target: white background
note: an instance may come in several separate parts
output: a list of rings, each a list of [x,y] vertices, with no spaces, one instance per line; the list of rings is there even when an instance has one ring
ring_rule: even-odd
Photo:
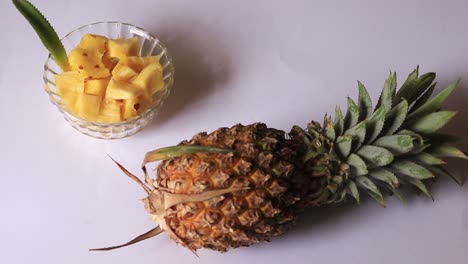
[[[356,79],[362,80],[376,101],[389,70],[397,71],[400,83],[415,66],[420,65],[421,72],[436,71],[440,89],[459,77],[465,80],[446,106],[460,113],[446,130],[459,136],[466,136],[468,119],[468,26],[468,1],[421,0],[295,1],[224,1],[64,0],[33,1],[44,12],[61,36],[80,26],[97,21],[119,21],[135,24],[153,33],[168,46],[176,67],[175,87],[159,116],[144,130],[129,138],[111,141],[99,140],[79,134],[64,121],[43,90],[42,69],[47,53],[31,28],[8,1],[2,0],[0,4],[2,35],[0,42],[0,240],[0,263],[306,263],[389,263],[468,264],[468,186],[459,187],[450,180],[440,179],[432,188],[436,202],[422,196],[408,195],[405,206],[389,196],[386,210],[367,198],[360,206],[350,204],[313,209],[303,216],[295,229],[271,242],[234,250],[224,254],[200,249],[198,258],[163,235],[133,246],[110,252],[87,252],[88,248],[119,244],[153,227],[140,200],[144,195],[140,188],[121,173],[105,154],[109,154],[136,173],[145,153],[155,148],[175,144],[199,131],[211,131],[221,126],[262,121],[273,127],[288,131],[294,123],[303,126],[311,119],[320,120],[326,112],[333,113],[335,105],[345,106],[347,96],[357,97]],[[468,166],[456,160],[451,167],[455,175],[465,176]]]

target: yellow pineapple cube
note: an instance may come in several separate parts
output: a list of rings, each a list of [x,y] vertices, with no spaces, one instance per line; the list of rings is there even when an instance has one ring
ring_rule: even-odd
[[[130,99],[124,100],[123,111],[123,120],[129,120],[136,116],[137,114],[137,110],[138,110],[140,106],[139,101],[137,98],[133,98],[135,99]]]
[[[84,88],[84,79],[78,73],[74,72],[63,72],[65,73],[55,75],[55,82],[57,89],[57,91],[65,105],[71,110],[76,102],[77,94],[83,92]]]
[[[91,121],[95,121],[99,115],[100,107],[102,99],[102,97],[101,96],[85,94],[86,93],[79,93],[77,97],[77,100],[75,105],[74,110],[78,116]]]
[[[137,86],[130,83],[119,81],[113,78],[110,81],[108,86],[106,90],[106,97],[110,99],[115,99],[119,100],[126,99],[132,99],[138,97],[143,91],[142,89]]]
[[[104,96],[105,94],[106,89],[109,83],[110,78],[104,78],[102,79],[87,79],[85,80],[84,89],[84,93],[95,95]]]
[[[137,56],[128,56],[126,59],[125,63],[130,67],[135,70],[135,71],[140,72],[147,66],[152,63],[159,63],[160,57],[161,56],[147,56],[143,57]]]
[[[83,92],[84,88],[84,83],[85,79],[76,72],[71,71],[69,72],[64,72],[60,74],[55,75],[55,83],[59,94],[66,94],[70,92],[76,92],[74,93]]]
[[[113,123],[122,121],[122,108],[123,104],[121,101],[110,99],[104,99],[100,110],[100,115],[98,119],[99,122],[106,123]]]
[[[69,58],[69,62],[72,69],[73,70],[79,73],[86,78],[102,78],[110,76],[110,71],[105,66],[102,62],[102,58],[103,54],[100,53],[96,50],[87,50],[80,48],[76,48],[70,52]]]
[[[164,84],[162,72],[162,66],[158,62],[152,63],[145,67],[140,73],[131,83],[141,88],[146,90],[146,92],[150,97],[155,92],[163,88]]]
[[[112,72],[112,76],[117,80],[127,82],[131,80],[139,74],[134,70],[128,66],[121,62],[119,62],[114,68]]]
[[[139,52],[140,48],[139,40],[137,36],[132,38],[126,39],[118,39],[112,40],[112,39],[108,41],[108,56],[118,58],[119,60],[123,60],[128,56],[137,56]]]
[[[98,35],[89,34],[85,34],[82,38],[79,47],[85,50],[97,50],[99,53],[103,54],[106,52],[108,39],[106,37]]]

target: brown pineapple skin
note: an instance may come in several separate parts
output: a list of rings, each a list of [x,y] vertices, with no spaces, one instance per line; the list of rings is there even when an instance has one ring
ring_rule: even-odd
[[[167,224],[178,237],[177,241],[181,242],[191,249],[208,248],[220,251],[226,251],[230,248],[248,246],[261,241],[268,241],[274,236],[282,234],[291,227],[305,203],[301,199],[308,193],[320,193],[322,185],[317,177],[317,184],[305,175],[298,162],[298,158],[301,154],[296,144],[285,136],[283,131],[270,128],[263,124],[258,123],[245,126],[239,124],[229,128],[221,128],[209,134],[205,133],[196,134],[190,141],[181,142],[185,145],[191,144],[231,149],[237,151],[229,154],[213,153],[199,153],[187,155],[163,161],[157,169],[156,187],[177,194],[193,194],[219,189],[249,187],[245,190],[236,191],[201,202],[191,202],[179,204],[166,209],[164,218]]]

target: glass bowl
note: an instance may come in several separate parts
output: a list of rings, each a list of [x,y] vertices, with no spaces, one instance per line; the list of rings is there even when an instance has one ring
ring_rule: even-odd
[[[55,83],[55,75],[63,72],[52,58],[50,53],[44,66],[44,75],[45,89],[49,96],[50,100],[64,116],[65,120],[74,128],[82,133],[95,138],[104,139],[116,139],[130,136],[138,132],[151,121],[169,94],[174,80],[174,69],[171,58],[166,48],[160,41],[144,30],[133,25],[119,22],[99,22],[83,26],[67,34],[62,40],[65,49],[67,54],[78,45],[83,35],[88,34],[95,34],[102,35],[110,39],[138,37],[140,42],[140,56],[160,56],[160,62],[163,68],[163,72],[164,88],[159,90],[152,96],[153,102],[151,106],[139,115],[130,120],[116,123],[105,123],[93,122],[82,119],[74,115],[69,111],[59,95]]]

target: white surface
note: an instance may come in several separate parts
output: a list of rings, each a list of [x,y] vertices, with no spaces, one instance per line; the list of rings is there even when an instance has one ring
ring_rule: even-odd
[[[356,79],[365,83],[375,102],[389,70],[397,71],[400,82],[419,63],[422,72],[433,71],[438,73],[439,88],[460,77],[465,80],[450,101],[450,108],[461,111],[448,130],[460,136],[466,135],[468,118],[467,92],[468,68],[468,2],[438,0],[348,1],[166,1],[122,0],[34,1],[56,27],[60,36],[82,25],[98,21],[119,21],[132,23],[150,31],[166,43],[176,62],[176,88],[161,113],[151,125],[136,135],[126,139],[111,141],[96,140],[80,134],[67,125],[43,91],[42,66],[47,54],[30,27],[9,1],[0,1],[0,19],[3,29],[0,45],[0,147],[1,182],[0,187],[0,263],[286,263],[389,263],[468,264],[468,187],[460,187],[445,178],[432,187],[436,202],[412,195],[404,206],[393,198],[388,198],[386,210],[368,199],[360,206],[349,205],[311,210],[291,232],[268,243],[230,251],[227,255],[201,249],[199,259],[170,240],[165,234],[137,245],[110,252],[87,252],[88,248],[118,244],[153,227],[140,200],[144,195],[140,188],[121,173],[104,153],[108,153],[136,173],[144,154],[154,148],[175,144],[197,132],[235,124],[262,121],[273,127],[288,131],[293,124],[305,125],[310,119],[321,120],[326,112],[333,113],[335,105],[345,105],[345,96],[357,96]],[[456,161],[453,166],[454,174],[463,175],[468,167]]]

